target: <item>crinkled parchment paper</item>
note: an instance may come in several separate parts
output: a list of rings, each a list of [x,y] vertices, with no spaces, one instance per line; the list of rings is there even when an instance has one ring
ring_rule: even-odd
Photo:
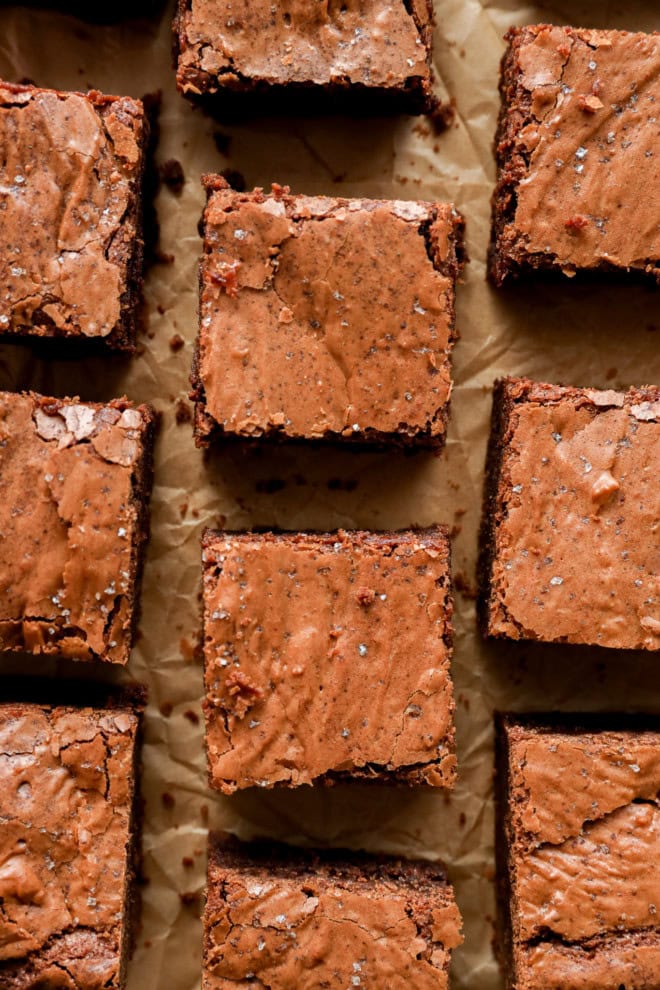
[[[0,345],[0,387],[101,400],[125,393],[134,400],[151,402],[162,412],[153,507],[152,535],[144,583],[141,634],[127,671],[150,690],[144,757],[145,873],[143,924],[130,972],[130,990],[193,990],[200,985],[201,932],[199,919],[204,882],[206,824],[228,827],[246,837],[261,833],[291,840],[441,857],[448,863],[465,923],[465,945],[454,954],[455,987],[485,990],[501,986],[491,947],[494,910],[491,717],[493,709],[660,708],[657,657],[554,648],[484,646],[476,634],[473,589],[483,465],[490,409],[489,385],[502,373],[525,373],[540,379],[603,387],[660,381],[660,297],[653,288],[588,286],[516,287],[497,295],[484,281],[490,194],[494,176],[491,148],[498,104],[497,79],[503,33],[510,24],[539,21],[648,30],[659,26],[654,0],[560,0],[527,4],[513,0],[436,0],[436,63],[441,86],[456,100],[457,116],[449,131],[437,136],[424,120],[264,120],[222,127],[194,109],[176,93],[170,58],[170,13],[109,27],[89,26],[67,15],[0,6],[0,77],[67,89],[99,88],[137,96],[160,89],[164,95],[157,160],[179,159],[187,179],[180,196],[163,187],[157,199],[162,248],[174,261],[153,266],[147,281],[148,330],[141,354],[131,362],[114,358],[48,362],[24,347]],[[309,450],[221,451],[206,463],[193,445],[185,404],[196,319],[197,222],[203,203],[199,174],[229,167],[240,171],[250,186],[276,181],[309,193],[451,200],[466,214],[471,261],[458,297],[458,325],[462,338],[455,351],[455,388],[447,449],[442,457]],[[441,794],[358,786],[240,794],[224,800],[207,792],[200,704],[203,671],[193,649],[198,633],[201,529],[206,525],[393,528],[439,521],[455,526],[454,572],[458,579],[454,668],[461,781],[450,801]],[[97,671],[76,664],[62,676],[99,676]],[[178,351],[169,345],[176,333],[186,342]]]

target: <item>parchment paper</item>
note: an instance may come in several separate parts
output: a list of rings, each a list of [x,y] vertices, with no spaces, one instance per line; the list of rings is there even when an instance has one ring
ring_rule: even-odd
[[[144,754],[145,872],[143,923],[129,976],[129,990],[194,990],[200,986],[201,926],[207,824],[226,827],[245,837],[262,834],[290,840],[444,858],[465,920],[465,945],[454,954],[454,987],[493,990],[501,985],[491,948],[493,911],[492,709],[660,709],[658,662],[654,656],[524,646],[484,646],[476,633],[472,590],[492,380],[503,373],[525,373],[542,380],[606,387],[660,382],[660,295],[653,288],[588,286],[519,287],[497,294],[484,281],[490,195],[495,172],[491,152],[498,103],[497,80],[503,33],[510,24],[541,21],[644,30],[660,27],[656,0],[570,0],[524,4],[515,0],[437,0],[435,42],[439,86],[456,100],[457,116],[449,132],[437,136],[424,120],[265,120],[220,127],[176,93],[170,57],[170,13],[108,27],[90,26],[63,14],[0,6],[0,77],[67,89],[94,88],[136,96],[162,89],[163,99],[157,160],[178,159],[187,179],[179,197],[164,187],[157,198],[162,250],[175,260],[151,268],[146,289],[149,328],[141,354],[132,361],[110,358],[51,362],[35,358],[28,347],[0,346],[0,387],[102,400],[124,393],[136,401],[151,401],[162,414],[152,515],[152,536],[144,582],[141,636],[126,674],[147,683],[150,693]],[[470,264],[458,297],[458,325],[462,338],[455,351],[455,388],[447,449],[442,457],[309,451],[221,452],[206,463],[192,443],[190,422],[177,423],[188,408],[186,393],[196,322],[197,223],[203,203],[199,175],[229,167],[240,170],[250,186],[278,181],[298,192],[452,200],[467,216]],[[458,578],[454,670],[461,782],[450,801],[441,794],[360,786],[250,793],[223,800],[207,791],[200,705],[203,672],[194,647],[199,635],[200,533],[204,525],[393,528],[437,522],[455,525],[454,572]],[[99,677],[89,666],[69,665],[60,676]],[[176,333],[186,342],[177,352],[169,344]]]

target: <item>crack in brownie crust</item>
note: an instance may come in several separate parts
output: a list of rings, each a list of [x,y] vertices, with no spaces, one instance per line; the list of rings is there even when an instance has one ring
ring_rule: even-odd
[[[660,732],[630,718],[621,727],[602,728],[618,721],[612,717],[588,717],[538,718],[507,716],[498,719],[498,873],[500,900],[498,947],[510,990],[619,990],[648,990],[660,982],[659,877],[654,865],[660,854]]]
[[[201,445],[227,435],[246,438],[327,439],[344,442],[415,444],[439,448],[444,441],[451,389],[450,356],[455,337],[455,284],[462,268],[462,220],[450,205],[295,196],[276,186],[272,194],[233,192],[219,176],[205,178],[209,198],[204,217],[204,257],[200,272],[200,331],[192,380],[196,411],[196,440]]]
[[[338,851],[304,852],[273,843],[242,846],[222,835],[210,836],[207,902],[204,920],[204,990],[227,990],[231,987],[256,986],[279,990],[314,990],[320,986],[340,990],[346,987],[447,990],[450,951],[461,943],[461,920],[442,864],[371,857]]]
[[[496,382],[482,531],[479,611],[483,632],[487,636],[653,650],[660,648],[660,549],[650,536],[660,526],[660,389],[651,386],[622,392],[569,388],[511,378]]]
[[[659,185],[660,137],[656,120],[660,103],[660,36],[539,25],[512,29],[506,37],[510,44],[502,63],[501,89],[502,103],[496,145],[499,176],[494,196],[490,275],[497,286],[512,277],[538,270],[573,275],[577,272],[638,272],[660,279],[660,205],[652,192]]]
[[[207,531],[203,539],[206,712],[210,782],[225,793],[250,786],[299,785],[345,777],[453,787],[456,766],[453,719],[454,703],[449,668],[451,649],[451,612],[448,541],[443,530],[382,534],[360,532],[328,534],[224,534]]]

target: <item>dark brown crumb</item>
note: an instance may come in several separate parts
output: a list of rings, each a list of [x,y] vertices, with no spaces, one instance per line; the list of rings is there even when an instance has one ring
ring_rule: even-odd
[[[192,421],[192,412],[188,403],[184,399],[180,398],[176,400],[175,419],[178,426]]]
[[[199,894],[195,892],[182,892],[180,896],[181,903],[186,907],[194,907],[199,905]]]
[[[274,494],[286,488],[286,482],[281,479],[264,479],[256,481],[255,485],[255,490],[259,493]]]
[[[175,806],[176,802],[174,796],[168,792],[163,792],[161,795],[162,805],[168,810],[172,810]]]
[[[159,166],[159,175],[162,182],[175,194],[180,194],[185,183],[185,177],[181,163],[175,159],[168,159]]]
[[[194,861],[193,857],[187,856],[182,857],[182,864],[184,868],[189,869],[194,867]]]
[[[171,350],[175,353],[182,349],[185,344],[185,339],[178,333],[173,335],[170,339],[169,344]]]
[[[163,717],[168,718],[171,716],[173,709],[173,704],[169,701],[165,701],[159,706],[159,710]]]
[[[453,99],[448,103],[438,102],[427,116],[436,134],[440,134],[449,128],[455,119],[456,111],[455,100]]]
[[[189,709],[184,712],[184,717],[188,720],[194,725],[198,725],[200,720],[199,715],[193,709]]]
[[[200,817],[203,823],[207,825],[209,818],[209,808],[207,804],[203,804],[200,808]]]

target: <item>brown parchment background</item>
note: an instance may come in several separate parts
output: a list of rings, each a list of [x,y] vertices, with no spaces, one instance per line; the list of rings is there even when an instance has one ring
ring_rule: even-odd
[[[0,345],[0,387],[101,400],[124,393],[136,401],[151,401],[162,413],[152,517],[152,535],[144,584],[141,635],[127,672],[148,685],[150,693],[144,753],[145,871],[143,922],[129,976],[129,990],[194,990],[200,986],[201,931],[199,920],[204,885],[206,821],[238,833],[443,858],[448,864],[465,922],[465,945],[454,954],[454,987],[486,990],[501,987],[491,948],[493,910],[492,709],[660,709],[660,679],[657,656],[548,647],[484,646],[476,634],[474,602],[464,590],[456,593],[454,678],[456,682],[460,784],[451,800],[438,793],[359,786],[239,794],[226,800],[207,792],[200,706],[203,672],[192,650],[198,631],[200,568],[199,539],[202,526],[313,528],[355,527],[392,528],[443,522],[456,526],[454,572],[462,589],[473,584],[491,381],[502,373],[523,373],[545,380],[603,387],[660,382],[660,295],[653,287],[564,285],[513,289],[497,294],[484,281],[490,197],[494,174],[491,150],[498,104],[497,78],[503,33],[510,24],[539,21],[646,30],[660,27],[657,0],[570,0],[530,3],[507,0],[436,0],[435,48],[439,86],[456,99],[457,117],[450,131],[438,136],[421,120],[270,119],[223,127],[192,108],[176,91],[170,57],[170,11],[104,28],[61,14],[0,4],[0,77],[67,89],[95,88],[138,96],[161,88],[163,96],[158,162],[174,157],[182,163],[187,181],[180,197],[163,187],[157,200],[163,251],[174,255],[173,263],[153,266],[147,280],[148,333],[135,360],[101,357],[80,361],[46,361],[22,346]],[[466,215],[471,263],[458,296],[459,343],[455,351],[455,388],[448,445],[442,457],[310,450],[220,451],[206,464],[192,442],[190,424],[175,421],[175,401],[186,396],[196,317],[197,222],[203,203],[199,174],[227,167],[241,170],[249,186],[277,181],[307,193],[452,200]],[[113,673],[70,664],[60,676],[110,678]],[[227,154],[221,154],[212,136],[219,131],[230,138]],[[168,344],[176,332],[186,341],[176,354]],[[3,661],[3,670],[26,670],[20,661]]]

